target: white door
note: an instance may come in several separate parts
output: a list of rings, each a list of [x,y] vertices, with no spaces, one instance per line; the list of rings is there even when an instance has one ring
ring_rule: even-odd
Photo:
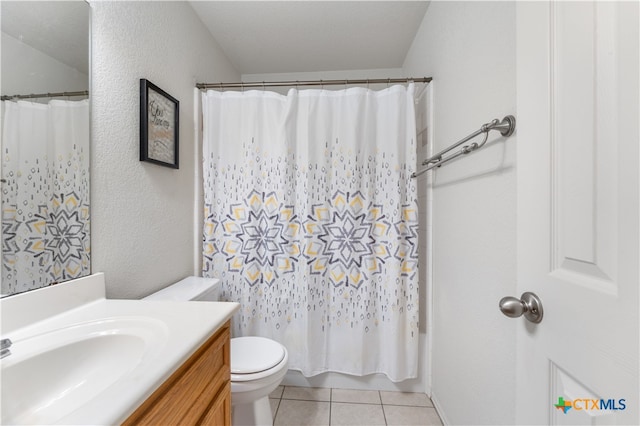
[[[639,424],[639,243],[639,32],[640,13],[637,2],[519,2],[517,6],[517,48],[518,252],[518,294],[528,291],[536,293],[542,301],[544,313],[543,321],[537,325],[518,317],[517,364],[517,419],[519,424]]]

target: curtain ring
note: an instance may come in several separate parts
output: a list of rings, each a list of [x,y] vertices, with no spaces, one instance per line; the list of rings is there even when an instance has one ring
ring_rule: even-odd
[[[390,79],[391,81],[390,77],[387,82],[387,88],[391,87],[390,86]]]
[[[224,88],[222,82],[219,83],[219,84],[221,92],[224,92]]]
[[[322,79],[320,79],[321,89],[322,90],[324,90],[324,84]]]
[[[369,90],[370,86],[370,84],[369,86],[370,82],[368,78],[366,81],[367,86],[367,90]]]
[[[263,93],[265,90],[265,83],[266,82],[262,81],[262,87]]]
[[[241,82],[241,92],[244,93],[244,82]]]
[[[299,80],[296,80],[296,89],[299,89]]]

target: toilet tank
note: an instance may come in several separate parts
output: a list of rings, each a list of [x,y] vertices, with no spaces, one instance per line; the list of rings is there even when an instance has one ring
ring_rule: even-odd
[[[219,279],[211,278],[207,278],[191,276],[184,279],[144,298],[141,300],[150,301],[218,301],[220,293],[220,283]]]

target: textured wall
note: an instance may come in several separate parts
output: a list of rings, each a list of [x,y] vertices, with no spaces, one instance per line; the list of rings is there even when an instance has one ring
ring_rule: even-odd
[[[498,301],[505,295],[516,295],[516,174],[515,166],[516,135],[504,141],[499,135],[490,137],[490,143],[483,150],[450,163],[433,173],[433,297],[432,396],[447,424],[513,424],[515,420],[515,321],[504,317],[498,310]],[[434,151],[438,151],[479,128],[482,123],[516,113],[515,34],[515,2],[432,2],[406,59],[404,69],[407,75],[433,76],[433,124]]]
[[[194,99],[194,83],[202,81],[237,81],[240,77],[187,2],[106,2],[94,1],[92,5],[92,164],[92,271],[106,273],[107,296],[113,298],[135,298],[146,295],[186,276],[200,272],[194,269],[194,249],[200,241],[196,241],[200,224],[194,220],[194,209],[197,204],[195,175],[202,162],[196,157]],[[147,78],[180,101],[180,169],[176,170],[139,161],[139,78]]]

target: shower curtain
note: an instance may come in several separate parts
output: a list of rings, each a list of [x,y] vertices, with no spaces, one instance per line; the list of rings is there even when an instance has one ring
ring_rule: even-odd
[[[287,96],[265,91],[203,93],[203,170],[205,201],[203,276],[221,278],[223,300],[241,302],[241,310],[233,319],[234,335],[258,335],[280,341],[289,351],[289,367],[309,377],[330,370],[359,376],[382,372],[395,382],[417,377],[418,343],[418,248],[416,183],[411,177],[416,161],[413,83],[407,87],[394,86],[378,92],[362,88],[352,88],[339,91],[291,89]]]
[[[90,266],[89,252],[89,100],[78,101],[53,100],[46,104],[21,101],[16,102],[8,101],[3,102],[4,116],[2,134],[2,248],[2,294],[11,294],[38,288],[61,281],[88,275]]]

